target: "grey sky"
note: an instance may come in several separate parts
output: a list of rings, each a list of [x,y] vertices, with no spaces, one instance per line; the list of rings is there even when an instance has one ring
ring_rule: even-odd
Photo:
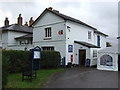
[[[109,35],[109,39],[108,40],[113,43],[116,43],[116,38],[118,35],[118,1],[116,0],[103,0],[99,2],[98,0],[65,0],[67,1],[63,0],[33,0],[28,1],[28,0],[25,2],[25,0],[20,2],[17,0],[10,0],[11,2],[6,1],[1,1],[0,4],[0,27],[4,25],[4,21],[5,17],[8,17],[11,25],[17,22],[17,18],[19,14],[20,13],[21,13],[24,19],[24,23],[29,20],[30,17],[32,17],[35,19],[41,14],[44,9],[51,6],[52,7],[57,10],[58,10],[62,13],[72,17],[80,20],[98,29],[98,30],[103,32]]]

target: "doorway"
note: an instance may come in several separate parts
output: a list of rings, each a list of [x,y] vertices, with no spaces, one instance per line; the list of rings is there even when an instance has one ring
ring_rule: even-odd
[[[86,50],[79,50],[79,65],[81,66],[85,66],[86,56]]]

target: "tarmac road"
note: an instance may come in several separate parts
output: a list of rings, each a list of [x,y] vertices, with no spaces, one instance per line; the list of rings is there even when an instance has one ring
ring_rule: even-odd
[[[73,68],[66,68],[65,71],[60,72],[56,73],[50,78],[46,84],[46,88],[118,88],[118,72],[110,71],[105,71],[97,70],[96,68],[80,67],[75,67]]]

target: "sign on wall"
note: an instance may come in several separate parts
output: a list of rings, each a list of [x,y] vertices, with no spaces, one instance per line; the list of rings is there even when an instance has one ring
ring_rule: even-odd
[[[73,52],[73,45],[68,45],[68,52]]]
[[[63,30],[59,30],[58,33],[60,35],[64,34],[63,33]]]

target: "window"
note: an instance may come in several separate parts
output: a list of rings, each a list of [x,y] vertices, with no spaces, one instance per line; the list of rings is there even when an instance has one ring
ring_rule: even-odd
[[[97,46],[101,47],[100,46],[100,36],[98,34],[97,39]]]
[[[42,50],[53,51],[54,49],[54,47],[42,47]]]
[[[113,58],[109,55],[106,54],[100,57],[100,65],[107,66],[113,66]]]
[[[45,28],[45,37],[51,37],[51,27],[47,28]]]
[[[91,39],[91,31],[88,31],[88,39]]]
[[[97,50],[93,50],[93,57],[97,57]]]
[[[23,41],[19,41],[20,46],[21,45],[25,44],[25,42]]]

